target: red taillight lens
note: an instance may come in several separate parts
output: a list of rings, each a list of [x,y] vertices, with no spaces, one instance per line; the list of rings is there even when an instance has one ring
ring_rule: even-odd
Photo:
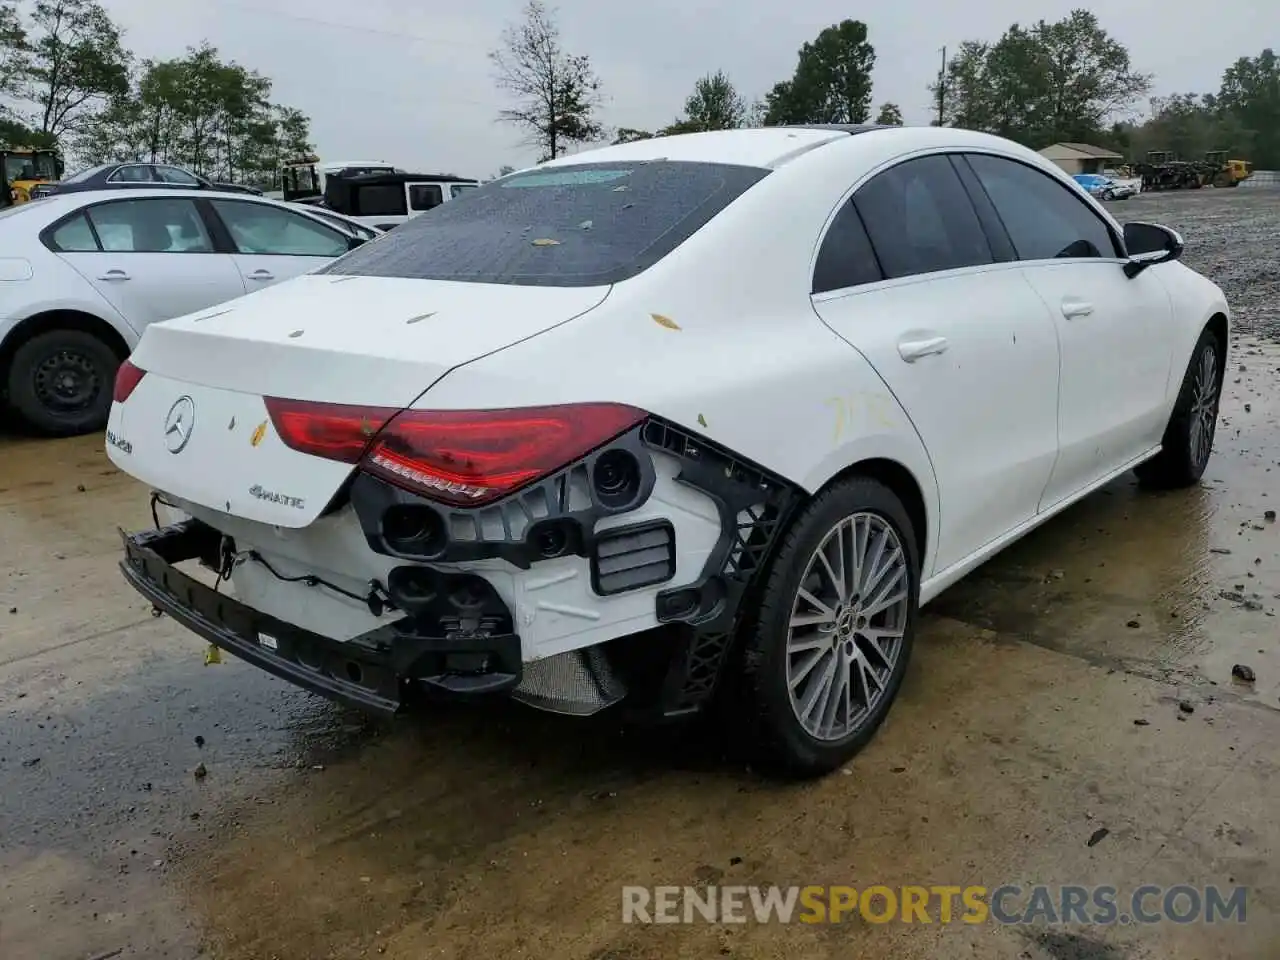
[[[390,411],[385,408],[348,407],[271,399],[266,404],[282,440],[293,449],[331,459],[360,463],[362,470],[403,488],[439,501],[472,506],[489,502],[565,466],[642,421],[647,415],[644,411],[622,404],[592,403],[475,411]]]
[[[373,437],[400,409],[308,402],[267,397],[265,403],[274,428],[286,446],[298,451],[327,459],[350,463],[358,462]]]
[[[114,403],[122,403],[127,400],[145,375],[146,371],[138,367],[126,359],[118,368],[114,382],[113,399]]]

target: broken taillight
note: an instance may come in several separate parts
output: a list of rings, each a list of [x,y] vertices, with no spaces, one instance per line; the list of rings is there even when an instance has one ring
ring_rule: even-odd
[[[360,469],[399,487],[435,500],[472,506],[490,502],[566,466],[644,420],[647,414],[636,408],[616,403],[588,403],[490,410],[410,410],[338,405],[267,398],[267,409],[282,441],[292,449],[324,458],[359,464]]]
[[[126,401],[144,377],[146,372],[126,359],[118,367],[114,383],[113,398],[114,403],[122,403]]]

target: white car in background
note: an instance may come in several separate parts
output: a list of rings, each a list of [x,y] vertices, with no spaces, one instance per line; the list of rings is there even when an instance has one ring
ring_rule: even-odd
[[[1229,334],[1229,308],[1218,286],[1181,263],[1182,238],[1160,225],[1117,222],[1053,163],[1007,140],[955,128],[781,127],[656,138],[572,155],[492,182],[309,275],[232,303],[151,327],[119,374],[106,440],[111,460],[152,489],[170,526],[125,536],[126,579],[158,608],[218,646],[304,688],[388,715],[425,693],[477,698],[501,693],[545,709],[582,715],[618,705],[670,718],[702,709],[727,683],[743,740],[786,771],[809,776],[844,764],[873,734],[900,689],[922,604],[1054,514],[1132,468],[1147,485],[1184,486],[1198,482],[1210,457]],[[177,566],[199,557],[234,593],[204,585]]]
[[[0,212],[0,395],[31,428],[48,435],[70,435],[100,429],[106,424],[115,372],[149,324],[209,307],[317,268],[381,233],[331,211],[315,211],[244,194],[168,188],[140,188],[59,194]]]

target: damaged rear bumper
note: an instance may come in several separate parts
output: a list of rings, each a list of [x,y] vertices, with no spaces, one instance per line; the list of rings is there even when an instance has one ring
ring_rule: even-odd
[[[267,672],[314,693],[372,714],[391,715],[400,711],[414,692],[466,697],[508,692],[520,684],[523,666],[520,641],[505,606],[481,578],[462,575],[438,575],[440,582],[418,584],[419,602],[396,621],[344,642],[326,637],[262,613],[202,583],[177,568],[177,563],[198,558],[216,570],[223,542],[222,534],[198,520],[188,520],[157,530],[123,535],[125,556],[120,565],[127,582],[158,609],[208,641]],[[475,617],[452,615],[448,609],[458,595],[482,614]],[[480,622],[479,631],[467,624]]]

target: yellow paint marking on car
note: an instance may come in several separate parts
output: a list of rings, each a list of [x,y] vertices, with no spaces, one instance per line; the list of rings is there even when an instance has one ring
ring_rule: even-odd
[[[834,413],[833,443],[838,444],[849,431],[856,417],[864,423],[880,428],[893,428],[895,424],[892,413],[892,403],[888,396],[878,393],[858,393],[844,397],[833,397],[824,401],[824,405],[832,409]]]
[[[256,427],[251,436],[251,446],[258,447],[261,443],[265,436],[267,425],[265,420]]]

